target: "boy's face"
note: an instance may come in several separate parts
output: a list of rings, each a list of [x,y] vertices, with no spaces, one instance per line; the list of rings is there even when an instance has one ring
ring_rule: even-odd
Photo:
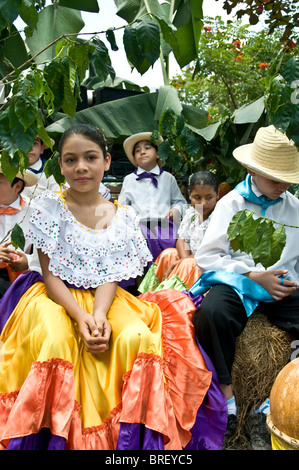
[[[253,172],[249,172],[251,175],[254,182],[261,192],[267,197],[272,200],[278,199],[291,185],[291,183],[280,182],[272,180],[263,176],[257,174]]]
[[[151,170],[156,166],[158,158],[158,154],[155,147],[147,140],[137,142],[135,146],[134,151],[134,158],[137,165],[138,166],[147,171]]]
[[[33,165],[40,157],[41,153],[42,155],[44,151],[44,145],[39,138],[37,138],[34,143],[32,148],[28,156],[29,160],[29,166]]]
[[[12,187],[10,182],[1,172],[0,174],[0,204],[5,205],[9,205],[13,203],[19,196],[19,192],[22,187],[22,182],[20,181],[15,184]]]

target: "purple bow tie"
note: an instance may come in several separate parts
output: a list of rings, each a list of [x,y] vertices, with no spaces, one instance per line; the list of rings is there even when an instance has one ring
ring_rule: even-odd
[[[136,179],[136,181],[139,181],[145,178],[150,178],[155,187],[157,188],[158,184],[158,183],[157,179],[153,173],[147,172],[145,171],[138,175],[138,176]],[[160,175],[163,171],[162,167],[161,166],[160,169]],[[133,172],[137,175],[137,169]]]

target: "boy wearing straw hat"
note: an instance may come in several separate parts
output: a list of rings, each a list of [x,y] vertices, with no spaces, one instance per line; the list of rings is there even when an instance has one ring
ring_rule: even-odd
[[[286,226],[286,244],[279,261],[267,269],[260,264],[255,265],[252,256],[240,251],[234,252],[226,236],[228,227],[234,215],[239,211],[247,209],[280,223],[299,227],[299,200],[287,191],[291,183],[299,183],[299,154],[296,147],[286,136],[271,125],[259,129],[252,144],[244,145],[234,150],[233,155],[249,171],[246,179],[218,202],[204,239],[195,256],[203,275],[190,289],[193,294],[203,293],[210,289],[195,314],[193,320],[199,342],[214,363],[217,371],[221,388],[227,399],[228,405],[228,417],[227,438],[233,433],[237,423],[237,411],[232,389],[231,371],[234,359],[236,337],[240,335],[246,325],[249,315],[258,307],[259,312],[265,313],[273,324],[290,333],[294,338],[299,338],[299,291],[296,287],[299,283],[299,254],[298,229]],[[246,426],[250,437],[250,448],[256,450],[271,449],[270,436],[266,424],[267,403],[256,407],[250,415]]]
[[[19,172],[16,176],[12,183],[4,176],[1,167],[0,168],[0,258],[0,299],[4,294],[14,277],[14,273],[21,272],[28,269],[28,261],[26,251],[28,252],[31,245],[25,244],[24,251],[20,250],[13,250],[9,235],[15,224],[19,224],[25,232],[29,217],[29,211],[27,212],[28,207],[26,202],[21,195],[24,187],[33,187],[37,182],[37,178],[33,173],[26,170],[23,174]],[[8,241],[5,236],[9,237]]]
[[[119,204],[131,205],[140,217],[141,230],[147,239],[149,248],[152,254],[154,259],[166,248],[171,247],[175,247],[177,236],[176,224],[179,224],[184,211],[187,207],[187,203],[181,192],[174,176],[170,173],[163,170],[163,164],[159,158],[158,151],[158,147],[163,141],[162,136],[152,144],[151,142],[152,132],[143,132],[131,136],[125,140],[123,145],[126,154],[131,163],[136,167],[135,171],[125,177],[119,197]]]

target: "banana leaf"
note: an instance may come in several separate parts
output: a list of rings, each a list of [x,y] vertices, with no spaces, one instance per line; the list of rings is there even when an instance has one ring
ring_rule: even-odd
[[[31,55],[34,56],[48,46],[52,42],[64,34],[79,33],[85,24],[81,16],[81,12],[77,10],[60,6],[56,9],[52,4],[39,11],[39,17],[36,29],[31,37],[27,37],[26,42],[30,50]],[[54,45],[38,55],[35,62],[40,63],[51,60],[55,57],[55,45]]]

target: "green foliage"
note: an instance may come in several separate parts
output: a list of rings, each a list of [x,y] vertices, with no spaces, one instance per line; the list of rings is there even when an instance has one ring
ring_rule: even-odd
[[[171,167],[174,174],[186,175],[194,172],[198,166],[198,162],[202,155],[203,147],[202,138],[190,130],[186,123],[185,119],[182,114],[178,115],[171,109],[167,108],[161,116],[159,123],[159,133],[164,136],[164,140],[159,147],[159,156],[161,160]]]
[[[243,25],[238,21],[227,24],[219,16],[215,19],[206,18],[199,44],[198,60],[180,74],[173,78],[171,84],[177,89],[181,99],[184,103],[206,108],[211,116],[211,120],[214,121],[228,112],[233,112],[245,103],[247,104],[263,96],[267,89],[269,78],[279,72],[274,64],[286,62],[288,55],[285,51],[282,55],[283,47],[279,41],[280,35],[279,30],[271,35],[266,30],[258,31],[249,30],[248,25]]]
[[[132,25],[126,26],[123,38],[126,54],[129,62],[134,65],[140,74],[144,74],[156,61],[159,57],[160,53],[160,35],[159,37],[160,30],[158,24],[146,17],[141,19],[139,19]]]
[[[284,247],[286,243],[286,236],[284,224],[275,229],[275,221],[262,217],[257,217],[253,212],[246,210],[236,212],[230,223],[227,233],[227,238],[230,242],[232,248],[235,252],[239,250],[248,254],[252,254],[255,264],[261,263],[266,269],[274,264],[279,260]]]
[[[223,6],[229,14],[233,12],[240,18],[246,15],[248,18],[251,25],[254,25],[258,23],[261,14],[266,14],[266,18],[265,22],[271,34],[277,30],[277,28],[282,28],[280,39],[282,43],[289,41],[296,38],[296,31],[299,25],[299,9],[297,0],[229,0],[225,0]],[[234,8],[240,8],[236,11]]]
[[[20,250],[24,250],[25,242],[25,237],[22,228],[17,224],[16,223],[12,230],[11,237],[11,242],[13,246],[17,249],[18,247],[22,249]]]

